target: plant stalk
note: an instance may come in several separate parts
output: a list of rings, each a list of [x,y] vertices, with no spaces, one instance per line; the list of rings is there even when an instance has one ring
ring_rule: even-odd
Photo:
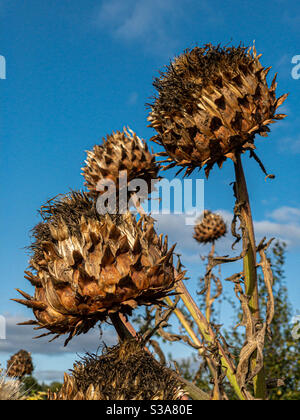
[[[206,304],[206,318],[209,324],[210,322],[212,305],[211,296],[211,291],[212,287],[211,282],[211,274],[210,272],[209,277],[208,286],[206,294],[206,300],[205,298]],[[214,256],[215,250],[215,242],[213,242],[211,250],[209,256],[209,258]]]
[[[236,190],[237,198],[240,208],[241,218],[245,228],[246,232],[243,234],[243,241],[248,240],[249,238],[250,246],[244,260],[245,295],[250,297],[249,303],[249,307],[253,316],[254,320],[259,321],[260,317],[259,297],[256,264],[256,246],[252,215],[248,191],[240,153],[236,154],[235,170],[236,180]],[[266,386],[264,369],[262,369],[260,373],[254,379],[254,387],[255,397],[261,399],[266,399]],[[255,368],[255,354],[252,360],[252,368]],[[244,238],[246,233],[248,237]]]
[[[190,325],[186,318],[180,309],[176,308],[175,307],[174,312],[180,322],[191,338],[196,345],[200,347],[202,347],[197,350],[201,356],[204,352],[202,343],[193,330]],[[170,297],[166,297],[165,300],[168,305],[169,306],[173,308],[174,304]]]
[[[210,396],[199,388],[197,386],[181,377],[178,376],[178,378],[182,383],[183,381],[184,387],[185,389],[191,399],[194,400],[210,401],[211,400]]]
[[[114,313],[109,316],[114,327],[115,328],[119,338],[119,341],[122,342],[126,340],[127,339],[131,339],[135,336],[130,329],[130,324],[129,327],[126,323],[126,320],[124,316],[121,320],[119,313]]]
[[[232,362],[228,357],[225,351],[219,342],[216,337],[211,327],[204,316],[201,312],[189,293],[182,281],[179,281],[177,285],[176,289],[184,303],[198,327],[205,341],[212,344],[217,344],[220,356],[221,356],[223,370],[226,372],[226,375],[233,388],[240,400],[245,400],[246,398],[239,386],[235,375],[236,369]]]
[[[174,312],[180,322],[196,346],[199,346],[198,352],[200,356],[204,356],[208,365],[208,366],[213,377],[215,374],[215,369],[211,360],[206,356],[205,357],[205,352],[203,348],[203,344],[202,343],[191,327],[189,323],[184,315],[180,309],[176,308],[175,307]],[[170,297],[166,297],[165,300],[167,304],[171,307],[175,305],[174,304]]]

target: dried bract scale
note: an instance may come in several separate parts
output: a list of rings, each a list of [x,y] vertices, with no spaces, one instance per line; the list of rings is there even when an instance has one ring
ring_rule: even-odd
[[[22,378],[26,375],[31,375],[33,371],[34,370],[32,361],[31,354],[24,350],[20,350],[20,351],[13,355],[7,362],[7,376],[15,378]]]
[[[92,151],[87,152],[86,166],[82,168],[84,177],[86,181],[86,185],[91,195],[95,197],[104,192],[99,191],[99,186],[101,186],[101,181],[109,180],[113,181],[116,186],[118,192],[119,186],[119,176],[126,172],[128,184],[131,180],[140,179],[146,181],[149,194],[152,190],[151,184],[152,180],[158,179],[158,174],[160,167],[156,162],[155,158],[149,150],[146,142],[138,137],[131,129],[124,129],[124,132],[117,132],[107,136],[102,145],[95,145]]]
[[[150,354],[143,348],[143,345],[135,340],[129,340],[113,348],[108,349],[102,356],[90,355],[84,358],[82,362],[75,364],[72,376],[65,374],[64,383],[61,392],[49,395],[51,400],[179,400],[185,395],[184,386],[177,378],[175,373],[161,364]]]
[[[219,215],[206,210],[203,216],[195,226],[194,229],[194,239],[201,243],[212,243],[226,235],[227,231],[227,227],[222,217]]]
[[[255,149],[254,142],[255,135],[267,136],[269,124],[284,118],[285,114],[276,114],[276,110],[286,99],[288,95],[284,95],[277,99],[275,93],[277,85],[275,77],[269,88],[266,77],[272,67],[264,68],[261,64],[254,48],[235,47],[223,48],[209,44],[201,48],[197,47],[187,51],[176,59],[159,78],[155,80],[154,85],[158,92],[149,117],[150,124],[158,133],[152,140],[164,147],[165,151],[159,155],[167,157],[168,168],[178,166],[186,170],[186,174],[190,174],[194,169],[205,167],[207,177],[216,162],[220,167],[227,158],[234,158],[236,153],[247,150]]]
[[[43,222],[34,229],[33,234],[35,241],[31,247],[33,254],[30,263],[30,269],[25,276],[35,287],[34,297],[18,290],[25,299],[16,301],[32,309],[37,320],[25,324],[38,324],[37,329],[45,328],[57,336],[68,333],[69,337],[67,342],[75,335],[85,333],[99,321],[105,320],[109,314],[118,312],[130,315],[133,309],[140,305],[160,304],[163,297],[170,293],[176,282],[184,278],[184,273],[180,273],[175,279],[173,260],[173,251],[175,247],[168,249],[167,237],[163,242],[162,236],[158,237],[154,229],[153,220],[143,216],[138,222],[130,212],[124,215],[99,215],[96,210],[94,200],[85,193],[74,192],[64,197],[50,202],[42,210]]]

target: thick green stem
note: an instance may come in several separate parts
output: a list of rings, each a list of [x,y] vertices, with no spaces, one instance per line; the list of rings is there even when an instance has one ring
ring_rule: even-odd
[[[197,386],[181,377],[178,377],[178,378],[182,383],[183,381],[184,387],[185,389],[191,399],[194,400],[210,401],[211,399],[209,395],[203,391],[198,387]]]
[[[250,309],[255,320],[259,321],[260,319],[259,299],[256,262],[256,246],[252,215],[248,191],[240,154],[237,154],[235,166],[237,199],[240,207],[241,218],[245,228],[247,237],[243,236],[243,240],[248,242],[249,239],[250,245],[244,260],[245,294],[250,297],[249,304]],[[254,379],[255,397],[261,399],[266,399],[266,387],[264,369],[262,369],[258,376]],[[252,366],[255,367],[255,354],[252,361]]]
[[[209,323],[210,323],[211,313],[213,300],[212,302],[211,297],[211,292],[212,286],[211,281],[212,283],[211,272],[209,275],[208,281],[208,285],[206,293],[206,300],[205,298],[206,304],[206,318],[208,322]],[[209,259],[213,257],[215,252],[215,242],[213,242],[211,250],[209,255]]]
[[[257,281],[256,258],[256,247],[253,223],[252,215],[246,181],[244,173],[240,153],[236,157],[235,171],[236,175],[237,198],[240,205],[241,217],[245,225],[245,227],[250,243],[249,249],[244,259],[244,267],[246,294],[251,298],[249,304],[252,313],[255,319],[259,320],[260,318],[259,302]]]

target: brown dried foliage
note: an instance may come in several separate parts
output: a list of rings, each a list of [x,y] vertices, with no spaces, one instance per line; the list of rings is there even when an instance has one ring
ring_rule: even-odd
[[[102,356],[88,355],[80,362],[75,365],[71,376],[65,374],[65,380],[61,391],[57,394],[50,395],[50,399],[55,400],[179,400],[185,394],[184,387],[174,372],[162,365],[150,354],[145,350],[143,341],[129,340],[115,347],[107,349]]]
[[[276,76],[269,89],[266,77],[271,68],[264,68],[261,64],[254,48],[248,50],[243,47],[216,47],[209,44],[201,48],[197,47],[182,54],[155,80],[154,85],[158,92],[154,102],[151,106],[151,112],[149,118],[150,124],[158,133],[152,140],[164,147],[166,151],[158,154],[167,158],[164,162],[168,163],[165,169],[180,165],[181,170],[186,169],[186,174],[190,174],[196,168],[205,167],[207,177],[216,163],[221,167],[224,161],[228,158],[234,159],[235,153],[255,149],[254,142],[255,135],[259,134],[265,137],[269,131],[268,125],[284,118],[285,114],[276,114],[276,109],[285,101],[287,94],[276,99]]]
[[[37,321],[29,321],[29,324],[37,324],[36,329],[47,328],[55,337],[68,333],[69,337],[66,343],[75,335],[85,333],[99,321],[104,321],[109,314],[118,313],[130,314],[138,305],[162,304],[161,299],[172,291],[175,282],[183,278],[184,272],[174,278],[173,253],[175,246],[168,248],[168,240],[156,234],[151,217],[142,217],[138,222],[130,212],[124,215],[100,215],[96,212],[94,204],[85,194],[72,193],[49,204],[42,209],[43,222],[34,231],[35,242],[31,247],[33,253],[30,263],[30,270],[26,272],[26,277],[35,287],[34,298],[23,291],[19,291],[25,300],[15,300],[32,309]]]

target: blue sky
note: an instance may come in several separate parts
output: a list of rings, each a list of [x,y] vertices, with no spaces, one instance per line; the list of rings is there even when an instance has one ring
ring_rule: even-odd
[[[8,300],[16,295],[13,289],[17,287],[31,291],[22,276],[29,260],[23,248],[30,243],[29,231],[38,221],[37,210],[46,200],[60,193],[84,186],[80,172],[85,156],[85,151],[101,140],[103,136],[128,125],[142,137],[148,140],[154,133],[147,126],[145,104],[153,94],[152,80],[169,60],[184,49],[209,42],[251,45],[255,41],[264,65],[273,67],[270,77],[278,72],[278,94],[289,92],[290,96],[281,111],[289,114],[286,120],[273,126],[270,138],[257,138],[257,150],[268,171],[277,175],[276,180],[266,182],[256,163],[244,157],[258,238],[264,235],[285,239],[289,245],[286,269],[290,296],[295,312],[300,309],[300,295],[298,285],[300,238],[299,160],[300,156],[299,107],[300,80],[292,79],[292,58],[300,53],[300,3],[295,0],[250,1],[188,0],[29,0],[22,2],[15,0],[0,0],[0,55],[5,57],[7,65],[7,80],[0,80],[0,96],[1,150],[0,154],[1,198],[0,216],[1,234],[0,254],[1,258],[0,312],[8,317],[8,342],[0,342],[0,362],[6,360],[8,354],[22,344],[34,352],[37,370],[43,378],[57,377],[61,371],[71,368],[75,352],[94,349],[97,339],[92,335],[78,341],[67,353],[45,341],[41,344],[32,344],[30,331],[22,332],[14,326],[16,318],[30,317],[30,312]],[[222,170],[215,169],[205,185],[206,208],[222,211],[228,219],[234,206],[230,184],[233,180],[233,164],[227,161]],[[172,241],[180,241],[179,249],[190,274],[192,290],[201,269],[198,255],[202,250],[191,240],[191,232],[175,219],[161,218],[158,228],[169,234]],[[185,346],[178,348],[179,354],[184,354]],[[225,241],[220,247],[220,252],[225,249]],[[107,339],[113,339],[108,330]],[[229,316],[225,310],[224,319]]]

